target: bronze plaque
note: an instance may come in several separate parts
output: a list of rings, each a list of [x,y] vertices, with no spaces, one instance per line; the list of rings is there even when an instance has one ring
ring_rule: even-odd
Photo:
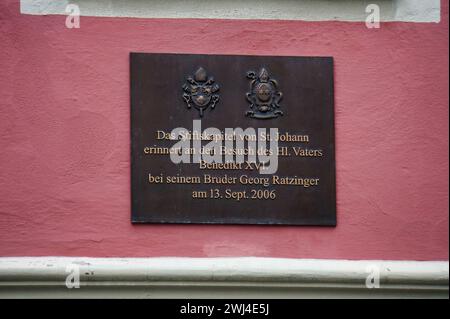
[[[233,224],[310,225],[336,226],[335,157],[334,124],[333,60],[329,57],[298,57],[131,53],[131,218],[133,223],[188,223]]]

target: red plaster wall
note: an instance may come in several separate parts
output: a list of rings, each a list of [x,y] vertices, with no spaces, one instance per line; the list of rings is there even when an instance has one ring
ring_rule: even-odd
[[[332,22],[122,19],[81,17],[81,29],[65,29],[65,16],[38,16],[20,15],[18,1],[1,0],[0,8],[0,256],[30,256],[53,255],[76,256],[260,256],[313,258],[447,260],[449,247],[448,220],[449,103],[448,88],[448,2],[443,1],[442,23],[384,23],[380,30],[366,29],[364,23]],[[302,227],[140,225],[135,227],[130,222],[129,99],[129,51],[277,55],[306,55],[335,56],[338,227],[334,228]]]

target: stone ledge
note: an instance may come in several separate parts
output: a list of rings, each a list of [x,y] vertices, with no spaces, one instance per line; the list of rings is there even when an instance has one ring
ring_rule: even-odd
[[[99,297],[126,298],[237,298],[349,298],[448,298],[449,272],[449,261],[370,261],[291,259],[246,257],[238,258],[127,258],[41,257],[0,257],[0,298],[95,298]],[[66,277],[74,267],[79,269],[80,277],[80,288],[68,289],[65,284]],[[380,288],[366,288],[366,279],[375,268],[380,276]]]

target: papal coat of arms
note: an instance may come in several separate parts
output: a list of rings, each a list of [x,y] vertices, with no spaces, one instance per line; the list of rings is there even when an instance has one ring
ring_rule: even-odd
[[[279,103],[282,98],[282,94],[278,89],[278,82],[274,79],[270,78],[268,71],[263,67],[258,74],[254,71],[247,72],[247,78],[251,80],[250,85],[250,91],[245,95],[250,104],[250,109],[246,113],[247,116],[258,119],[267,119],[276,118],[283,115],[283,113],[280,109]]]
[[[214,109],[219,100],[219,96],[217,93],[219,90],[219,85],[215,83],[214,78],[209,76],[204,68],[199,67],[193,76],[188,76],[185,83],[182,87],[184,92],[182,96],[187,105],[188,109],[189,108],[195,107],[199,112],[200,117],[203,117],[204,111],[210,107]]]

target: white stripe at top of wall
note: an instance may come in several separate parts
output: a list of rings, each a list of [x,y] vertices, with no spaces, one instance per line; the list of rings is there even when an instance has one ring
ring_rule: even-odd
[[[328,21],[365,21],[367,16],[366,7],[370,4],[379,4],[382,21],[423,22],[440,22],[440,0],[146,0],[100,0],[96,1],[90,0],[21,0],[21,13],[36,15],[65,14],[65,8],[69,3],[78,5],[82,16],[116,17],[155,18],[197,18],[220,19],[258,19],[281,20]]]

